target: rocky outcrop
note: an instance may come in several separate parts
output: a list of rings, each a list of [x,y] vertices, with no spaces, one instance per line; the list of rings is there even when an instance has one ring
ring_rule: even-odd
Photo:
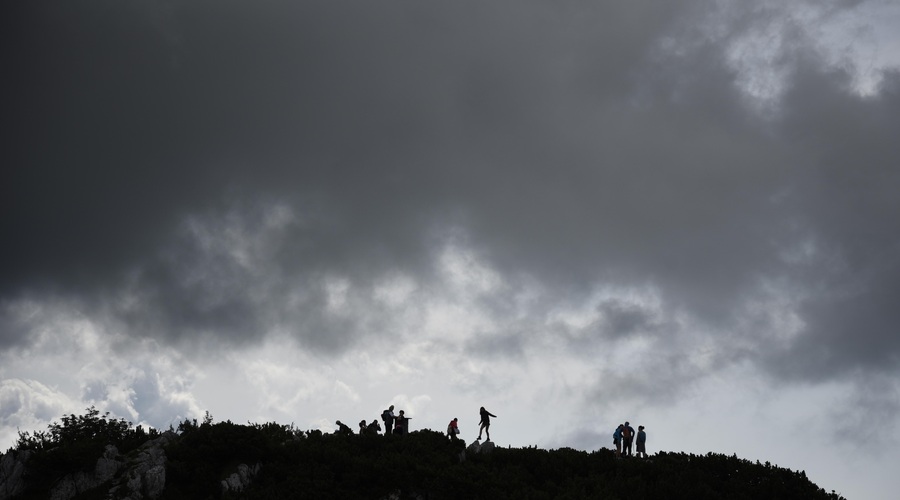
[[[423,500],[428,497],[428,495],[424,495],[414,492],[407,492],[405,493],[401,490],[392,491],[388,496],[383,498],[383,500],[401,500],[413,498],[411,499],[415,500]]]
[[[23,492],[26,486],[24,479],[24,475],[26,470],[26,464],[32,453],[29,451],[10,451],[9,453],[0,455],[0,500],[5,500],[13,497]]]
[[[237,493],[242,492],[245,488],[249,486],[255,476],[261,468],[261,464],[258,463],[251,467],[246,464],[239,464],[236,472],[229,475],[226,479],[221,481],[222,493]]]
[[[127,500],[152,500],[160,497],[164,491],[166,480],[166,458],[164,447],[177,437],[174,433],[167,432],[158,438],[143,444],[137,451],[129,463],[127,470],[110,490],[110,496]]]
[[[50,500],[68,500],[81,493],[94,489],[111,480],[126,466],[116,446],[109,445],[104,448],[103,455],[98,459],[92,472],[80,472],[66,475],[55,484],[51,490],[50,495]]]
[[[108,497],[126,500],[151,500],[161,497],[166,483],[166,458],[164,447],[179,436],[171,432],[166,432],[156,439],[146,442],[139,448],[126,456],[121,454],[115,446],[107,445],[95,464],[93,470],[67,474],[53,484],[48,497],[52,500],[69,500],[85,492],[106,486],[110,488]],[[34,452],[28,451],[13,451],[0,457],[0,500],[11,499],[25,492],[28,486],[25,480],[28,469],[28,461]]]
[[[466,449],[466,455],[472,455],[481,453],[483,454],[487,454],[491,453],[494,449],[494,443],[491,441],[485,441],[483,444],[479,441],[475,441],[469,445]]]

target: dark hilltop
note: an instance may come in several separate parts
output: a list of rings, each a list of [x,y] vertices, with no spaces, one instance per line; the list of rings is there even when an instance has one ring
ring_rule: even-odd
[[[605,449],[589,452],[571,449],[505,448],[488,441],[467,444],[432,430],[418,430],[402,436],[326,434],[319,431],[302,431],[290,425],[217,422],[208,414],[202,422],[187,420],[166,431],[136,427],[89,407],[85,415],[67,415],[43,432],[21,432],[17,444],[0,457],[0,499],[269,499],[316,498],[411,499],[567,499],[590,498],[617,499],[844,499],[837,492],[827,492],[806,478],[806,473],[716,453],[700,455],[660,451],[646,459],[616,458],[615,452]]]

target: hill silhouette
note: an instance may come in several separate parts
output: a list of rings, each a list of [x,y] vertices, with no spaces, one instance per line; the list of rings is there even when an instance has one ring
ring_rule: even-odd
[[[0,458],[0,499],[203,499],[230,498],[265,499],[317,498],[416,499],[500,498],[565,499],[592,498],[615,499],[843,499],[811,483],[805,473],[715,453],[703,455],[660,452],[648,459],[616,459],[614,452],[604,449],[588,452],[571,449],[504,448],[485,443],[480,447],[449,440],[444,434],[426,429],[401,436],[323,434],[274,423],[258,424],[213,423],[210,414],[200,423],[188,419],[169,431],[146,430],[89,408],[85,416],[68,415],[44,432],[20,433],[18,443]]]

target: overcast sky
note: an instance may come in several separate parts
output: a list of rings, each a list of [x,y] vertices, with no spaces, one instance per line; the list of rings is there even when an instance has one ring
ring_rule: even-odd
[[[14,445],[17,430],[41,430],[58,417],[93,405],[134,422],[164,429],[186,418],[279,423],[331,431],[335,421],[373,420],[390,403],[413,417],[410,427],[441,430],[455,416],[467,442],[475,438],[480,405],[495,413],[492,438],[500,445],[595,449],[611,446],[611,432],[624,420],[647,426],[649,451],[719,452],[806,471],[813,482],[853,499],[893,498],[900,487],[900,378],[900,4],[891,0],[491,1],[95,1],[2,3],[2,180],[0,192],[0,450]]]

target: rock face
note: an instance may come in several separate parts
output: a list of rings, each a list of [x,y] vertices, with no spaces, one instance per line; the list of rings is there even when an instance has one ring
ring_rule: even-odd
[[[12,451],[9,453],[0,455],[0,500],[11,498],[23,492],[26,487],[23,476],[26,470],[26,464],[32,453],[29,451]]]
[[[236,472],[229,475],[226,479],[221,481],[222,491],[224,493],[238,493],[243,491],[252,481],[261,468],[261,464],[258,463],[251,467],[246,464],[239,464]]]
[[[466,448],[466,452],[468,455],[472,455],[480,453],[487,454],[491,453],[494,449],[494,443],[491,441],[486,441],[482,443],[478,441],[475,441]]]
[[[152,500],[158,498],[164,491],[166,479],[166,457],[163,447],[177,437],[172,433],[164,433],[161,437],[143,444],[138,450],[127,471],[110,491],[110,495],[120,495],[119,491],[124,488],[125,492],[124,499],[129,500],[142,500],[147,499]]]
[[[68,500],[80,494],[106,485],[110,487],[108,497],[126,500],[152,500],[161,496],[165,487],[166,477],[166,458],[164,447],[179,436],[171,432],[167,432],[156,439],[146,442],[137,450],[127,456],[121,455],[116,447],[111,445],[106,446],[102,455],[96,462],[93,471],[68,474],[60,479],[51,487],[49,496],[50,500]],[[24,492],[27,486],[24,478],[28,468],[28,461],[33,453],[29,451],[13,452],[0,456],[0,500],[10,499]]]
[[[51,490],[50,495],[50,500],[68,500],[79,494],[93,489],[114,478],[119,471],[124,468],[125,464],[115,446],[107,445],[104,450],[103,455],[98,459],[93,472],[81,472],[67,475],[57,482]]]

